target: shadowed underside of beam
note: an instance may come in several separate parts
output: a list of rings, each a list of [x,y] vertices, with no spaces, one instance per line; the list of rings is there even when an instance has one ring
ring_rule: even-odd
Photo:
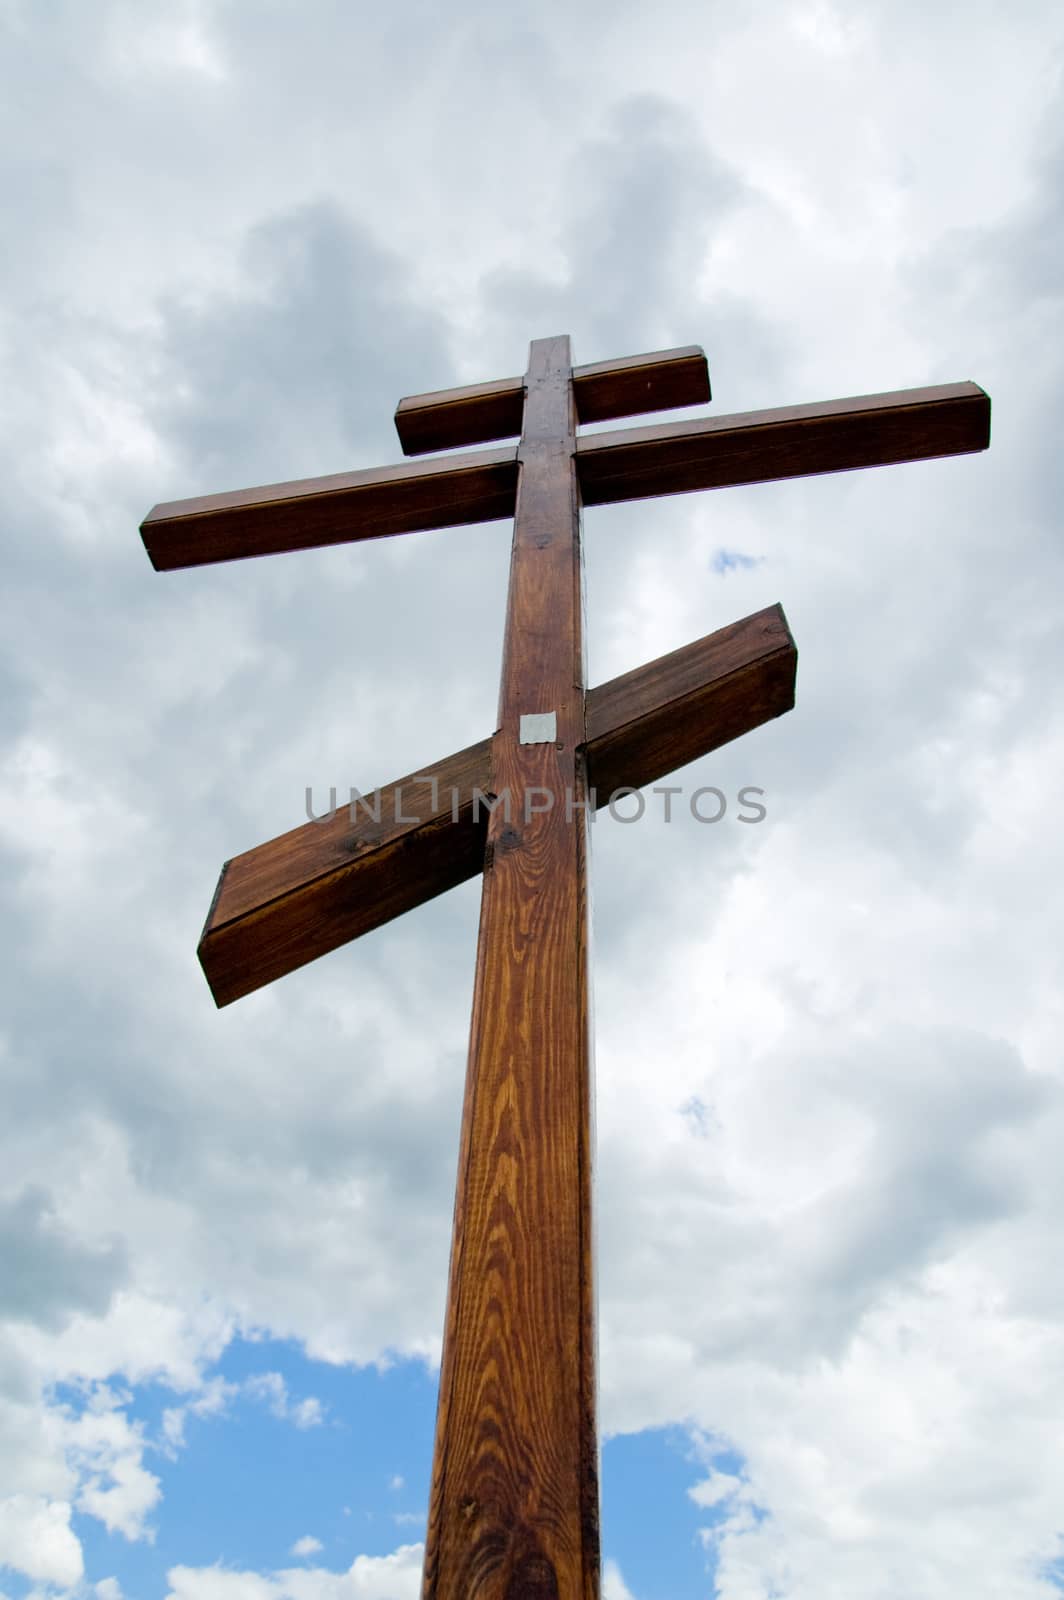
[[[227,1004],[476,875],[483,865],[487,807],[474,797],[491,789],[491,739],[486,739],[356,803],[354,819],[347,804],[322,822],[309,822],[225,864],[199,947],[201,963],[217,1005]],[[792,708],[797,654],[781,608],[775,605],[588,692],[586,708],[586,749],[590,781],[601,807],[618,787],[639,788]]]

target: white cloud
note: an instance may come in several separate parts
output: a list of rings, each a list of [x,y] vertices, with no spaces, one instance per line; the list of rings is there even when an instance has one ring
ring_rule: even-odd
[[[603,1600],[637,1600],[625,1583],[619,1567],[616,1562],[608,1559],[603,1564],[602,1586]]]
[[[276,1372],[271,1371],[253,1375],[244,1381],[244,1392],[252,1398],[260,1399],[266,1403],[273,1415],[280,1419],[287,1415],[288,1403],[287,1385],[282,1375]]]
[[[300,1557],[308,1557],[321,1551],[323,1547],[321,1541],[310,1535],[305,1535],[297,1540],[291,1548],[291,1554]]]
[[[193,1569],[179,1566],[170,1570],[168,1580],[170,1587],[166,1600],[278,1600],[278,1590],[271,1580],[249,1572],[237,1572],[217,1567]]]
[[[161,1498],[160,1481],[143,1464],[144,1441],[142,1425],[131,1420],[106,1391],[97,1391],[93,1405],[70,1423],[67,1433],[67,1452],[77,1465],[82,1478],[77,1504],[79,1510],[99,1519],[110,1532],[120,1532],[129,1540],[150,1539],[154,1536],[147,1520]]]
[[[242,1395],[253,1401],[265,1403],[273,1416],[282,1421],[288,1421],[300,1431],[323,1425],[326,1411],[318,1397],[310,1396],[298,1401],[291,1400],[284,1377],[275,1371],[252,1375],[241,1383],[229,1382],[218,1376],[204,1380],[184,1404],[163,1409],[159,1447],[173,1460],[187,1444],[186,1422],[189,1417],[219,1419],[225,1416],[234,1402]]]
[[[268,1575],[211,1568],[176,1567],[167,1574],[170,1587],[166,1600],[415,1600],[420,1591],[423,1546],[407,1545],[384,1557],[358,1556],[346,1572],[336,1573],[317,1568],[292,1570]]]
[[[290,1414],[292,1420],[297,1428],[304,1429],[320,1426],[324,1419],[323,1407],[320,1401],[315,1397],[308,1397],[291,1407]]]
[[[324,1420],[324,1411],[320,1400],[312,1396],[297,1402],[291,1401],[283,1375],[275,1372],[266,1372],[254,1375],[244,1381],[243,1390],[250,1397],[263,1400],[277,1419],[289,1421],[300,1430],[320,1426]]]
[[[165,1444],[172,1456],[185,1445],[185,1425],[186,1409],[181,1407],[164,1409],[162,1419],[162,1431]]]
[[[736,1476],[720,1471],[712,1471],[709,1476],[689,1489],[689,1497],[698,1505],[705,1508],[717,1506],[735,1497],[742,1488],[741,1480]]]
[[[70,1526],[71,1508],[69,1504],[26,1495],[15,1495],[0,1501],[0,1566],[7,1566],[35,1582],[69,1588],[79,1582],[83,1574],[83,1558],[80,1542]]]
[[[186,1444],[186,1422],[188,1417],[203,1418],[218,1418],[225,1415],[231,1402],[240,1392],[240,1385],[216,1376],[203,1380],[189,1401],[179,1406],[165,1408],[162,1417],[162,1438],[159,1446],[172,1460]]]

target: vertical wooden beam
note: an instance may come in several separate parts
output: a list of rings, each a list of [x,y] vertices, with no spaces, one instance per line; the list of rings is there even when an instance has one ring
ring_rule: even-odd
[[[498,726],[492,748],[493,788],[499,798],[488,831],[423,1590],[424,1600],[599,1600],[599,1541],[592,1224],[592,1092],[588,986],[587,829],[584,724],[583,596],[579,497],[573,466],[575,422],[569,340],[533,341],[527,379]],[[521,718],[554,713],[556,732],[549,742],[521,743]]]

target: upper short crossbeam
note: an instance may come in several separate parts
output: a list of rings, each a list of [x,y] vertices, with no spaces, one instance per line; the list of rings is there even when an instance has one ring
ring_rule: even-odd
[[[709,402],[712,396],[705,353],[699,346],[687,347],[576,367],[571,374],[578,423],[584,424]],[[404,454],[413,455],[515,437],[521,432],[526,389],[523,375],[481,384],[433,392],[401,399],[394,417]]]

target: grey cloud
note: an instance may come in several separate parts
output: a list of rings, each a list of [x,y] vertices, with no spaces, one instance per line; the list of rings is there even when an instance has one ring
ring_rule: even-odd
[[[364,1351],[423,1338],[425,1277],[442,1288],[454,1153],[440,1126],[457,1127],[462,1051],[422,1030],[404,1052],[383,1037],[381,995],[400,997],[412,958],[382,936],[361,947],[356,988],[373,999],[364,1023],[334,1031],[321,1019],[350,951],[286,986],[305,1033],[294,1068],[291,1037],[242,1010],[235,1037],[244,1041],[220,1071],[227,1036],[195,969],[195,938],[223,857],[300,821],[306,781],[371,782],[420,765],[481,734],[492,713],[500,615],[489,604],[505,573],[506,538],[486,564],[483,531],[423,542],[412,572],[382,549],[360,575],[350,553],[195,574],[188,583],[151,573],[136,536],[137,484],[122,484],[127,520],[120,547],[66,551],[64,575],[87,604],[70,607],[71,587],[56,586],[29,518],[42,512],[27,496],[21,536],[42,567],[24,572],[23,650],[39,733],[61,753],[63,805],[86,814],[94,841],[84,878],[60,911],[27,818],[10,853],[23,936],[6,976],[13,1062],[33,1058],[34,1071],[8,1080],[23,1131],[46,1128],[54,1105],[104,1118],[126,1134],[134,1179],[155,1193],[197,1197],[216,1219],[205,1247],[208,1274],[253,1320],[266,1305],[285,1318],[286,1282],[327,1239],[340,1185],[358,1173],[364,1204],[393,1218],[393,1252],[407,1264],[402,1284],[376,1264],[383,1237],[358,1254],[348,1278]],[[396,457],[390,414],[397,399],[446,363],[444,323],[416,307],[397,261],[333,206],[309,206],[253,229],[245,258],[253,294],[165,304],[158,333],[70,342],[90,384],[102,349],[130,375],[175,464],[151,486],[159,497]],[[448,1012],[447,986],[459,983],[454,1037],[464,1031],[475,905],[456,896],[420,918],[414,950],[444,949],[423,962],[425,1011]],[[405,716],[389,704],[396,639],[428,643],[424,689]],[[156,1270],[174,1293],[189,1265],[183,1247],[160,1251]],[[62,1009],[44,1006],[39,985],[58,960],[67,989]],[[27,623],[39,601],[35,626],[65,640],[69,655],[43,651]],[[488,646],[468,649],[485,583]],[[271,1222],[277,1193],[302,1192],[303,1206],[284,1201],[285,1227]],[[409,1310],[373,1335],[398,1290]],[[48,823],[56,831],[61,860],[73,817]],[[485,703],[481,718],[468,716],[469,680]],[[453,583],[470,610],[438,600]],[[322,1302],[321,1328],[347,1314]],[[165,953],[175,917],[177,964]],[[79,950],[76,975],[60,950]]]
[[[600,1223],[611,1336],[661,1338],[661,1306],[670,1307],[666,1335],[713,1370],[754,1362],[793,1372],[827,1359],[842,1362],[863,1329],[906,1285],[918,1292],[929,1268],[994,1239],[1003,1227],[1031,1228],[1046,1206],[1039,1178],[1016,1167],[1016,1150],[1039,1147],[1060,1117],[1061,1101],[1055,1086],[1028,1071],[1014,1047],[961,1027],[883,1026],[875,1039],[858,1044],[822,1022],[792,1029],[788,1048],[757,1064],[757,1090],[731,1092],[684,1151],[646,1149],[637,1181],[626,1155],[623,1179],[612,1140],[602,1148],[603,1182],[611,1202]],[[756,1136],[760,1166],[794,1171],[791,1202],[764,1210],[725,1174],[725,1152],[749,1135]],[[830,1147],[833,1118],[841,1113],[837,1150]],[[708,1078],[707,1095],[726,1065]]]
[[[0,1204],[0,1310],[15,1321],[33,1322],[47,1329],[56,1329],[77,1310],[98,1314],[105,1312],[116,1290],[127,1280],[129,1267],[124,1247],[117,1240],[102,1248],[90,1248],[78,1241],[55,1217],[49,1192],[40,1186],[27,1185],[16,1198]]]
[[[628,95],[611,108],[604,133],[579,145],[568,164],[557,239],[552,242],[560,253],[565,275],[561,282],[531,268],[498,268],[485,276],[481,290],[502,326],[523,325],[543,331],[574,331],[578,360],[595,360],[673,344],[705,343],[713,373],[719,359],[729,366],[732,349],[742,347],[744,365],[770,370],[778,365],[780,330],[762,325],[750,304],[728,295],[706,305],[701,286],[720,226],[740,205],[759,203],[756,195],[706,148],[688,111],[658,94]]]
[[[1014,1125],[1026,1138],[1043,1115],[1059,1110],[1059,1098],[1049,1084],[1028,1072],[1015,1048],[957,1027],[922,1030],[910,1026],[886,1030],[873,1051],[865,1052],[859,1080],[852,1081],[841,1060],[834,1072],[840,1080],[845,1074],[854,1104],[875,1107],[875,1135],[852,1186],[827,1196],[811,1209],[792,1242],[803,1283],[795,1298],[814,1311],[817,1347],[841,1350],[878,1297],[901,1282],[916,1280],[930,1264],[954,1256],[964,1239],[1030,1211],[1034,1197],[1029,1183],[1015,1165],[1005,1135]],[[788,1069],[803,1072],[800,1060]]]
[[[414,299],[406,266],[375,242],[367,229],[333,204],[321,200],[264,221],[251,230],[242,247],[241,290],[192,307],[176,301],[162,308],[165,329],[159,387],[150,404],[158,429],[180,451],[182,486],[163,485],[159,498],[193,492],[244,472],[254,483],[325,470],[330,458],[370,464],[398,454],[391,416],[395,403],[421,373],[439,369],[446,361],[443,325]]]

